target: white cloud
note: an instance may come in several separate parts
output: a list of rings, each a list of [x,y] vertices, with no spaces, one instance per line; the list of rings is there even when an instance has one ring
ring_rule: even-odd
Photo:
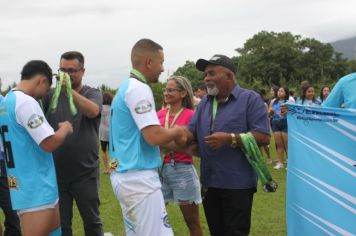
[[[287,0],[251,1],[233,0],[198,0],[194,1],[182,0],[178,1],[166,0],[147,1],[143,0],[120,1],[112,0],[47,1],[43,0],[24,1],[18,0],[0,0],[0,75],[3,79],[4,87],[19,79],[20,70],[27,61],[33,59],[42,59],[48,62],[54,70],[58,68],[60,54],[69,50],[77,50],[82,52],[86,59],[86,72],[85,82],[93,86],[98,86],[104,83],[112,87],[117,87],[121,80],[127,77],[130,67],[130,51],[132,46],[138,39],[146,37],[155,40],[164,47],[166,56],[165,71],[161,78],[167,77],[168,70],[171,74],[178,66],[183,65],[186,60],[195,60],[202,57],[209,58],[217,52],[231,56],[235,55],[234,49],[241,47],[246,40],[262,30],[281,32],[287,31],[307,37],[312,37],[324,42],[328,42],[356,35],[354,28],[356,17],[354,11],[356,4],[353,0]]]

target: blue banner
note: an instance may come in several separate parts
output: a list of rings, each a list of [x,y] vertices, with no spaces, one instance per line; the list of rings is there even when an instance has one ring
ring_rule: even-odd
[[[293,236],[341,235],[356,235],[356,110],[304,106],[288,104],[288,151],[287,196],[287,234]]]

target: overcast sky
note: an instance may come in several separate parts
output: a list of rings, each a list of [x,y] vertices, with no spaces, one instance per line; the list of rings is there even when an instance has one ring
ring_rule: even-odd
[[[208,58],[217,53],[232,56],[236,55],[234,49],[242,47],[245,41],[262,30],[280,32],[289,31],[307,38],[311,37],[323,42],[329,42],[354,36],[356,35],[356,0],[192,0],[141,0],[63,0],[59,1],[39,0],[0,0],[0,74],[4,90],[9,84],[19,81],[21,68],[28,60],[41,59],[49,63],[53,70],[57,70],[60,56],[64,51],[75,50],[84,53],[86,71],[84,83],[95,87],[104,84],[116,88],[129,73],[130,67],[130,51],[135,42],[142,38],[149,38],[163,45],[165,54],[165,71],[159,79],[163,80],[188,60],[195,61],[199,58]]]

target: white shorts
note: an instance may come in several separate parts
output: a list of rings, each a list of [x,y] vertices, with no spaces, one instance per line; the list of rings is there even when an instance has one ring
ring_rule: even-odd
[[[169,236],[174,234],[169,223],[161,189],[161,185],[158,174],[156,170],[143,170],[141,171],[133,171],[122,173],[112,172],[110,177],[114,193],[121,205],[127,236],[153,236],[151,235],[160,236]]]
[[[17,211],[17,214],[20,216],[22,214],[30,212],[34,212],[48,209],[53,208],[55,208],[58,203],[59,199],[57,198],[54,203],[49,204],[36,207],[32,208],[22,209]]]

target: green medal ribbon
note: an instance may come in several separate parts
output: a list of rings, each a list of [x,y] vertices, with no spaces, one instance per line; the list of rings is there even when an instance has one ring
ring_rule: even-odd
[[[216,98],[215,96],[213,101],[212,116],[212,122],[216,121],[215,120],[218,107],[218,103]]]
[[[173,127],[173,126],[178,118],[182,112],[183,112],[184,108],[180,108],[180,109],[175,115],[170,125],[169,126],[169,122],[170,110],[167,111],[165,118],[164,127],[167,129]],[[164,147],[162,150],[162,159],[164,159],[165,155],[166,157],[167,151]]]
[[[47,112],[47,115],[51,113],[53,113],[57,110],[58,102],[59,97],[61,92],[63,81],[65,81],[66,87],[66,93],[68,97],[68,100],[70,108],[71,113],[74,117],[77,113],[77,109],[74,103],[73,97],[72,90],[71,82],[69,74],[61,71],[58,72],[58,77],[56,85],[53,96],[52,97],[49,108]]]
[[[243,146],[242,145],[242,150],[247,158],[248,161],[254,169],[261,181],[263,191],[268,192],[274,192],[276,191],[278,186],[276,182],[273,180],[271,175],[262,157],[262,155],[254,137],[250,132],[246,133],[247,134],[241,133],[240,135]]]
[[[142,73],[135,69],[133,69],[129,72],[134,75],[140,80],[145,83],[147,83],[147,81],[145,77]]]

